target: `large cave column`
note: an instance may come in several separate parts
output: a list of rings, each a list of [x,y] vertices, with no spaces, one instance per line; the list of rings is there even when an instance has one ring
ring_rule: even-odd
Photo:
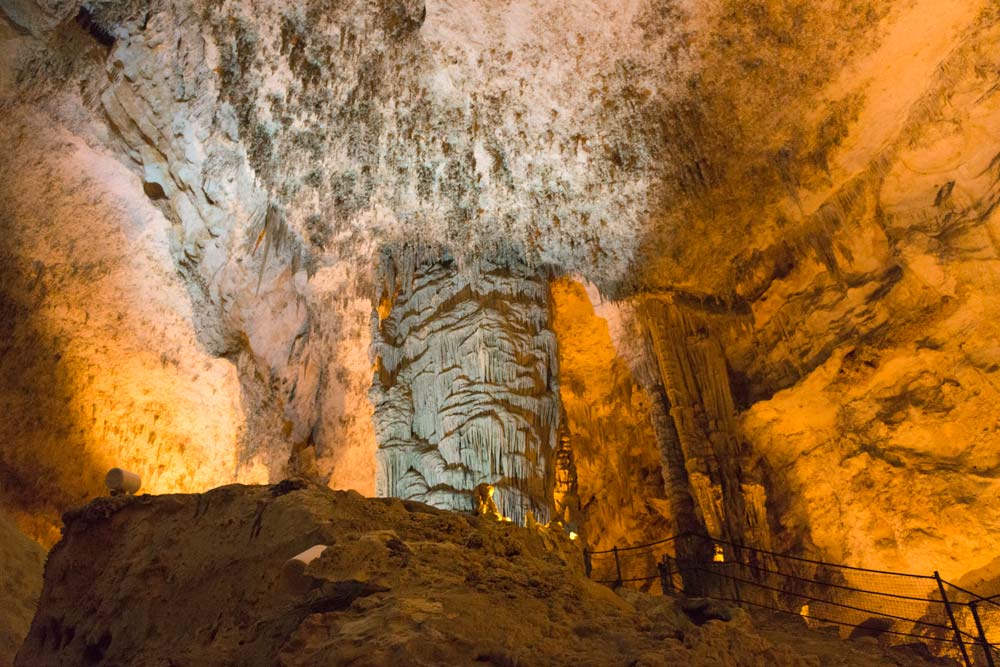
[[[504,268],[484,262],[473,271],[461,271],[450,260],[421,262],[388,261],[383,270],[383,292],[375,314],[377,325],[373,335],[375,370],[371,392],[378,449],[377,494],[419,500],[445,509],[472,510],[474,489],[481,484],[491,485],[501,514],[522,524],[530,511],[537,521],[547,522],[553,514],[554,450],[557,444],[558,406],[555,338],[550,328],[548,281],[525,270]]]
[[[726,361],[721,345],[709,327],[686,309],[669,300],[649,298],[643,301],[641,310],[651,343],[652,351],[662,388],[659,394],[661,413],[669,412],[671,424],[660,424],[657,433],[666,435],[664,445],[665,478],[668,484],[683,484],[685,478],[698,515],[709,535],[767,549],[771,545],[766,516],[766,491],[755,471],[749,448],[739,434]],[[677,465],[682,457],[683,471]]]

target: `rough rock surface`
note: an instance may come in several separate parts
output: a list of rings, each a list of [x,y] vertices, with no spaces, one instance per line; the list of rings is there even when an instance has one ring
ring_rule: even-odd
[[[5,110],[2,198],[4,314],[2,340],[4,375],[15,379],[0,391],[5,409],[0,463],[4,500],[28,533],[53,542],[53,519],[65,508],[100,492],[100,475],[113,464],[138,471],[150,491],[199,490],[227,481],[266,481],[293,471],[317,474],[337,486],[374,492],[375,448],[367,396],[370,299],[352,297],[355,279],[348,265],[310,265],[308,288],[295,237],[253,181],[230,114],[214,107],[203,42],[166,37],[180,22],[168,7],[128,41],[98,20],[99,8],[71,2],[40,6],[30,2],[3,5],[2,105]],[[180,58],[171,68],[143,59]],[[107,45],[116,39],[119,47],[110,59]]]
[[[650,542],[677,532],[665,484],[665,479],[652,420],[652,400],[638,378],[647,376],[639,368],[645,358],[641,331],[623,305],[602,302],[595,290],[567,277],[551,282],[553,328],[557,337],[560,400],[565,412],[565,424],[561,424],[573,454],[582,519],[577,530],[595,550]]]
[[[808,197],[799,189],[804,214],[772,242],[741,253],[734,263],[744,310],[716,328],[743,393],[742,431],[769,472],[771,512],[784,544],[802,544],[827,559],[926,573],[936,569],[956,579],[993,561],[997,537],[997,454],[1000,450],[995,410],[1000,356],[996,343],[997,224],[1000,105],[995,76],[1000,20],[995,6],[984,9],[971,2],[935,5],[941,23],[923,22],[919,3],[903,13],[881,43],[877,58],[859,64],[859,73],[874,77],[863,116],[831,156],[831,179],[822,197]],[[878,62],[896,62],[895,79],[914,83],[905,100],[892,97],[895,88],[874,70]],[[867,125],[860,121],[880,104],[885,115]],[[920,57],[901,59],[898,53],[919,43]]]
[[[987,2],[867,3],[853,19],[843,14],[849,3],[828,3],[829,17],[818,17],[819,3],[751,3],[717,4],[727,23],[691,35],[694,43],[718,46],[715,55],[703,48],[700,110],[708,124],[695,132],[707,178],[695,195],[673,200],[685,223],[659,225],[645,242],[628,304],[639,310],[675,310],[684,326],[671,325],[668,317],[645,322],[650,338],[686,337],[707,349],[721,350],[726,364],[695,373],[695,379],[732,394],[733,407],[713,414],[714,391],[692,404],[698,428],[710,433],[723,422],[743,449],[740,469],[714,478],[751,500],[762,496],[739,487],[762,485],[771,535],[779,549],[798,549],[834,561],[973,579],[992,591],[997,520],[997,393],[996,300],[998,157],[1000,144],[996,67],[1000,14]],[[707,459],[686,454],[681,467],[697,506],[712,507],[699,499],[697,474]],[[714,150],[716,124],[727,117],[745,131],[724,151]],[[819,52],[808,44],[820,33],[836,36]],[[740,52],[754,56],[722,67],[719,61]],[[670,414],[674,429],[683,435],[685,416]],[[636,333],[619,327],[615,345]],[[796,77],[775,76],[793,66]]]
[[[808,650],[800,650],[798,637],[779,645],[763,638],[755,620],[740,610],[727,610],[732,620],[694,624],[671,598],[626,592],[619,595],[582,577],[580,551],[562,534],[521,528],[489,519],[443,511],[413,501],[363,499],[360,495],[287,481],[270,487],[226,486],[202,494],[100,499],[67,515],[64,539],[51,552],[41,602],[29,635],[15,662],[19,667],[99,664],[144,667],[174,664],[267,666],[278,665],[612,665],[842,666],[921,665],[919,658],[872,644],[850,644],[800,628],[810,639]],[[308,593],[293,594],[282,589],[281,568],[284,561],[317,543],[330,547],[305,570],[315,583]]]
[[[4,600],[0,613],[0,667],[8,667],[13,664],[14,656],[28,632],[42,587],[42,576],[46,553],[38,544],[26,537],[6,515],[0,513],[0,599]]]
[[[169,224],[142,193],[140,181],[105,151],[70,133],[53,130],[53,118],[16,112],[7,115],[0,142],[22,146],[33,158],[6,151],[0,157],[0,170],[18,179],[0,178],[0,371],[6,379],[0,391],[0,493],[24,531],[50,545],[59,535],[54,518],[68,505],[81,503],[103,491],[103,473],[115,465],[140,473],[146,491],[161,492],[211,486],[223,480],[267,481],[267,475],[238,458],[235,446],[246,426],[234,364],[209,354],[198,343],[192,323],[194,315],[185,286],[173,270],[168,247]]]

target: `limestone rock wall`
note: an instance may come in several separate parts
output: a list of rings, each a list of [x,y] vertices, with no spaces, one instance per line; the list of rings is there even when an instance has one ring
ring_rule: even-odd
[[[821,493],[827,501],[809,501],[795,511],[796,521],[811,524],[813,538],[829,552],[880,563],[903,563],[923,571],[934,565],[960,573],[989,563],[995,520],[991,508],[998,493],[991,469],[997,446],[992,407],[996,390],[995,307],[990,286],[995,283],[998,113],[992,78],[982,75],[981,64],[995,60],[997,27],[995,13],[975,26],[976,38],[954,52],[942,65],[922,104],[879,166],[861,178],[849,203],[839,210],[831,236],[839,249],[828,266],[804,265],[770,287],[768,303],[759,316],[761,325],[808,308],[818,326],[813,340],[826,340],[827,352],[814,359],[796,350],[785,354],[804,379],[747,412],[745,427],[776,465],[788,470],[792,489],[807,499]],[[825,306],[806,300],[819,291],[806,286],[837,278],[843,286]],[[837,466],[844,474],[811,482],[816,466]],[[879,521],[887,513],[894,521]]]
[[[994,422],[993,264],[996,260],[997,120],[996,100],[997,12],[989,3],[870,3],[864,25],[845,15],[849,3],[830,3],[839,25],[827,52],[815,52],[798,31],[815,4],[721,3],[715,7],[729,22],[692,35],[692,46],[704,56],[698,91],[674,125],[702,150],[695,181],[665,180],[671,196],[644,243],[626,302],[671,305],[681,316],[645,318],[654,342],[648,354],[658,368],[633,363],[632,374],[651,398],[650,413],[659,441],[676,443],[681,456],[662,460],[674,526],[684,522],[683,508],[725,507],[725,487],[745,505],[724,510],[747,529],[770,532],[776,547],[869,566],[925,572],[935,569],[994,587],[996,566],[991,550],[995,528]],[[719,430],[729,433],[738,447],[713,460],[682,443]],[[727,98],[734,106],[739,136],[718,125]],[[754,55],[726,69],[713,59],[738,53]],[[795,63],[797,78],[763,79]],[[822,30],[826,18],[812,17],[808,30]],[[564,388],[574,372],[572,363],[563,363]],[[724,137],[732,152],[711,148]]]
[[[40,546],[18,530],[14,523],[5,515],[0,514],[0,590],[4,600],[3,608],[0,612],[0,666],[12,665],[14,657],[29,629],[41,590],[45,553]]]
[[[264,481],[296,472],[315,475],[337,486],[374,491],[374,445],[367,394],[370,297],[359,295],[357,273],[333,262],[306,262],[301,237],[289,227],[287,209],[266,192],[250,169],[233,110],[219,98],[216,45],[191,27],[192,5],[151,6],[144,10],[107,3],[27,3],[4,6],[2,104],[6,112],[3,199],[5,302],[5,367],[19,381],[6,387],[7,414],[2,449],[4,498],[21,520],[39,523],[28,531],[51,542],[53,519],[66,507],[101,492],[100,474],[112,464],[139,471],[147,491],[194,490],[237,480]],[[109,16],[120,10],[129,15],[112,21]]]
[[[482,483],[495,487],[494,499],[502,515],[522,524],[529,512],[543,524],[553,516],[558,416],[557,360],[554,335],[551,330],[547,280],[543,277],[483,262],[471,275],[460,273],[452,261],[387,261],[383,272],[386,278],[376,313],[375,371],[371,393],[378,446],[378,494],[418,500],[443,508],[473,510],[473,491]]]
[[[49,545],[58,537],[58,516],[64,509],[103,492],[103,475],[112,465],[139,472],[147,493],[210,486],[239,479],[265,481],[267,473],[238,458],[235,446],[247,429],[236,370],[231,363],[208,354],[197,340],[191,303],[183,282],[173,270],[169,250],[170,223],[146,199],[137,178],[101,148],[89,145],[80,135],[53,130],[53,116],[8,112],[2,129],[4,145],[18,145],[35,158],[4,150],[0,166],[6,177],[0,180],[0,328],[0,368],[5,379],[0,392],[0,496],[24,532]]]
[[[651,419],[652,399],[638,379],[637,368],[646,357],[641,342],[641,329],[627,306],[604,301],[593,287],[567,277],[552,282],[553,328],[557,337],[559,364],[559,396],[567,418],[562,427],[573,455],[581,513],[579,532],[594,549],[649,542],[674,533],[674,512],[668,501],[658,447]]]
[[[884,148],[873,166],[816,215],[834,223],[827,234],[814,236],[835,249],[827,262],[802,262],[785,279],[773,281],[754,309],[763,337],[776,336],[777,320],[800,322],[783,337],[789,350],[782,355],[803,379],[747,411],[743,424],[754,443],[789,484],[788,522],[831,557],[919,571],[938,569],[955,577],[990,564],[995,540],[997,485],[993,471],[998,446],[994,410],[998,369],[995,290],[998,251],[996,214],[1000,116],[994,76],[987,74],[997,59],[998,17],[994,7],[966,25],[959,44],[940,63],[894,141]],[[839,286],[821,290],[817,286],[827,281]],[[811,348],[799,343],[806,335],[812,341]]]
[[[997,488],[991,466],[998,447],[994,434],[996,306],[993,302],[998,147],[996,93],[997,9],[976,2],[891,6],[867,55],[857,54],[820,91],[823,103],[852,89],[859,102],[838,140],[831,141],[821,179],[791,178],[780,195],[744,200],[742,215],[758,215],[742,235],[734,231],[735,219],[706,215],[699,224],[731,229],[732,241],[746,246],[734,252],[725,240],[686,243],[678,259],[719,266],[725,256],[725,279],[695,270],[674,281],[647,272],[655,296],[687,284],[702,310],[714,312],[712,331],[723,351],[733,392],[738,428],[767,487],[767,505],[776,545],[850,563],[958,577],[975,571],[982,586],[991,586]]]

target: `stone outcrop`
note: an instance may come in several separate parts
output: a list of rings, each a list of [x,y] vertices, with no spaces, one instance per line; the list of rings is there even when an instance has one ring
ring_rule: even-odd
[[[37,601],[41,591],[45,554],[42,548],[22,533],[7,516],[0,514],[0,596],[5,601],[0,612],[0,666],[7,667],[13,663],[14,656],[28,632],[31,621],[35,613]]]
[[[920,658],[874,644],[847,644],[831,636],[805,630],[801,621],[791,627],[759,622],[740,609],[720,608],[723,619],[695,624],[672,598],[622,591],[621,595],[583,578],[581,553],[562,532],[521,528],[505,522],[442,511],[414,501],[376,499],[290,481],[272,486],[227,486],[201,494],[103,498],[68,514],[63,540],[51,551],[38,612],[14,665],[35,667],[126,664],[139,667],[177,663],[204,666],[408,665],[521,664],[548,666],[631,664],[650,667],[728,665],[736,667],[813,667],[833,658],[846,667],[926,665]],[[312,589],[294,594],[283,587],[282,564],[316,543],[329,547],[304,570]]]

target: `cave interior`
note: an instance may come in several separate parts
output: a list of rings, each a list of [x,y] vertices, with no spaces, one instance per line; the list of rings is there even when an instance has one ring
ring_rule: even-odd
[[[0,571],[11,610],[0,615],[0,666],[281,664],[988,665],[1000,656],[1000,378],[1000,5],[986,0],[307,0],[0,0],[0,541]]]

